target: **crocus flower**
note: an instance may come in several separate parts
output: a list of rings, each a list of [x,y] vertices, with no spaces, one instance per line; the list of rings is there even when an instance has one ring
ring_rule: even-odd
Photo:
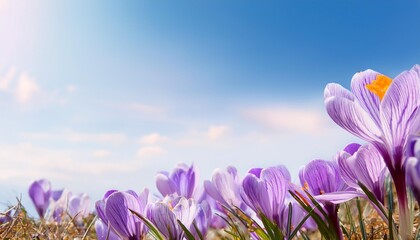
[[[174,169],[172,173],[165,172],[161,172],[156,175],[156,185],[158,190],[164,197],[168,195],[175,194],[188,198],[193,198],[196,189],[197,179],[198,179],[197,172],[194,165],[188,166],[184,164],[178,164],[176,168]]]
[[[207,201],[203,200],[198,204],[198,208],[196,217],[193,222],[196,226],[201,235],[204,237],[206,236],[207,232],[212,220],[212,210],[210,206],[207,202]],[[195,227],[191,225],[190,230],[193,235],[194,235],[195,239],[199,239],[199,236]]]
[[[124,192],[116,191],[109,195],[105,202],[105,214],[106,218],[111,226],[119,236],[123,239],[142,239],[146,234],[146,228],[141,220],[130,211],[131,210],[139,214],[144,214],[147,202],[148,196],[148,191],[146,188],[139,196],[133,191],[128,191]]]
[[[257,213],[259,217],[263,214],[269,219],[275,223],[280,227],[282,224],[282,211],[284,207],[288,181],[284,178],[282,170],[280,167],[272,167],[263,169],[260,171],[252,170],[242,181],[243,189],[242,197],[245,203]]]
[[[408,157],[406,165],[407,176],[407,184],[410,188],[412,190],[413,194],[417,201],[418,202],[420,203],[420,151],[419,147],[420,141],[420,137],[415,137],[410,140],[409,146],[407,150],[407,155]]]
[[[332,161],[318,160],[313,160],[300,169],[299,175],[300,181],[304,189],[308,191],[311,195],[315,196],[340,191],[344,191],[347,187],[342,178],[339,171],[338,167],[336,163]],[[325,203],[324,207],[333,225],[337,235],[342,240],[342,233],[340,228],[339,221],[337,214],[338,209],[336,205],[332,203]]]
[[[361,192],[362,191],[358,183],[361,183],[376,196],[376,197],[383,205],[384,201],[385,187],[384,183],[388,172],[382,157],[376,148],[371,145],[360,146],[359,144],[349,144],[343,151],[339,152],[337,159],[341,175],[347,185]]]
[[[61,221],[67,214],[69,199],[72,194],[68,189],[62,189],[60,190],[53,190],[51,194],[50,204],[47,215],[47,219],[50,221],[62,222]]]
[[[415,65],[411,70],[403,72],[393,79],[372,70],[368,70],[361,72],[355,74],[351,82],[351,92],[345,89],[340,85],[333,83],[327,85],[324,94],[324,99],[327,111],[330,116],[337,124],[351,133],[367,141],[372,144],[379,150],[392,177],[396,186],[399,207],[400,219],[400,232],[405,240],[410,238],[412,223],[409,213],[406,186],[406,182],[404,162],[405,160],[404,153],[409,135],[418,133],[420,129],[420,65]]]
[[[68,211],[69,215],[73,218],[76,218],[77,221],[79,221],[83,218],[88,216],[90,211],[89,208],[90,203],[90,199],[88,195],[84,193],[80,194],[75,194],[70,196],[69,201]]]
[[[300,223],[307,214],[307,213],[296,201],[292,201],[290,206],[292,207],[291,223],[290,224],[291,229],[288,230],[292,231],[295,230],[295,229]],[[307,230],[316,230],[317,227],[315,222],[312,218],[308,218],[301,227]],[[286,206],[283,210],[282,216],[284,220],[282,226],[283,230],[287,230],[287,221],[289,213],[289,204],[286,204]]]
[[[95,222],[95,228],[96,236],[98,240],[120,240],[120,237],[100,219],[97,219]]]
[[[193,199],[187,199],[183,197],[177,197],[174,199],[168,197],[163,200],[150,205],[147,210],[147,217],[158,229],[165,237],[166,239],[177,240],[182,240],[184,237],[184,232],[181,227],[176,220],[179,220],[185,227],[191,231],[192,224],[195,218],[198,217],[198,209],[197,205]]]
[[[9,210],[3,213],[0,213],[0,225],[8,222],[14,219],[11,216],[11,209],[9,209]]]
[[[48,208],[51,195],[51,184],[48,180],[44,179],[34,181],[30,186],[29,189],[29,195],[31,199],[35,206],[37,212],[40,217],[40,218],[44,218],[45,215]]]
[[[215,200],[221,204],[227,206],[233,206],[240,207],[243,203],[240,194],[242,186],[241,185],[241,180],[237,174],[237,170],[234,166],[230,166],[225,169],[215,169],[213,172],[211,181],[208,180],[204,181],[204,188],[207,194]]]

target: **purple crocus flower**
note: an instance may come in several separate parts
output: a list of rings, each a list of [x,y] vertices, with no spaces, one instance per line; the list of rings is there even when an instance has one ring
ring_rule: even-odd
[[[61,221],[67,214],[69,199],[72,194],[68,189],[62,189],[60,190],[53,190],[51,194],[50,205],[47,214],[47,219],[50,221],[62,222]]]
[[[212,220],[212,210],[210,206],[207,202],[207,201],[204,200],[197,204],[198,206],[197,214],[193,222],[203,237],[205,237]],[[191,233],[194,235],[195,239],[199,239],[199,237],[196,229],[193,225],[190,228]]]
[[[102,223],[101,219],[97,219],[95,222],[95,228],[96,236],[98,240],[120,240],[121,238],[110,228],[103,222]]]
[[[240,195],[241,189],[242,188],[241,184],[241,180],[237,174],[237,170],[234,166],[230,166],[225,169],[215,169],[212,175],[212,180],[210,181],[208,180],[204,181],[204,188],[207,194],[215,200],[221,204],[227,206],[232,206],[241,207],[243,202]]]
[[[292,201],[291,203],[292,209],[292,213],[290,227],[291,227],[290,231],[293,231],[300,223],[307,214],[307,213],[296,201]],[[315,222],[312,218],[308,218],[301,227],[307,230],[316,230],[317,226]],[[282,225],[283,230],[287,230],[287,221],[289,213],[289,204],[286,204],[286,206],[283,210],[283,212],[282,216],[284,220],[283,223],[283,227]]]
[[[30,186],[29,189],[29,195],[31,199],[35,206],[37,212],[40,217],[41,218],[45,218],[44,217],[46,213],[50,202],[51,193],[51,184],[48,180],[44,179],[34,181]]]
[[[149,206],[147,210],[147,217],[158,229],[165,237],[166,239],[177,240],[182,240],[184,237],[184,232],[181,227],[177,222],[178,219],[185,227],[191,231],[193,222],[196,217],[200,217],[196,214],[198,214],[199,210],[197,205],[193,199],[187,199],[183,197],[177,197],[174,199],[168,197],[163,200]]]
[[[318,160],[313,160],[310,162],[300,170],[299,175],[300,181],[304,189],[308,191],[312,196],[322,195],[327,193],[331,193],[345,190],[347,187],[342,178],[339,171],[338,167],[336,163],[332,161]],[[338,209],[336,205],[332,203],[325,203],[324,208],[328,215],[336,231],[337,236],[342,240],[342,233],[340,228],[339,221],[337,214]]]
[[[407,179],[407,184],[410,188],[412,190],[413,194],[417,201],[418,202],[420,203],[420,137],[414,137],[410,139],[409,146],[407,150],[407,154],[408,158],[406,163]]]
[[[278,167],[271,167],[260,170],[260,174],[254,175],[257,171],[255,169],[250,171],[242,181],[243,189],[242,197],[245,203],[257,213],[259,217],[262,213],[269,219],[278,225],[279,227],[282,226],[282,211],[284,207],[287,190],[288,181],[283,176],[282,168]]]
[[[90,211],[89,209],[90,205],[90,199],[88,195],[84,193],[80,194],[75,194],[70,196],[69,199],[68,212],[71,217],[76,219],[77,221],[81,221],[82,219],[83,218],[88,216]]]
[[[135,212],[144,215],[148,197],[148,191],[146,188],[139,196],[133,191],[119,192],[121,191],[114,192],[108,196],[105,202],[105,217],[109,222],[111,226],[119,236],[123,239],[142,239],[146,234],[146,228],[141,220],[130,211],[131,210]]]
[[[8,222],[14,219],[11,216],[11,209],[7,210],[6,212],[0,213],[0,225]]]
[[[174,169],[172,173],[165,172],[161,172],[156,175],[156,185],[158,190],[164,197],[173,194],[177,194],[178,196],[182,196],[188,198],[192,198],[195,192],[198,178],[196,169],[195,169],[194,165],[188,166],[184,164],[178,164],[176,168]]]
[[[384,183],[388,172],[382,157],[376,148],[371,145],[367,145],[361,146],[358,144],[353,143],[348,145],[343,151],[339,152],[337,159],[341,175],[347,185],[362,192],[359,183],[361,183],[374,194],[381,203],[384,203],[385,186]]]
[[[330,116],[337,124],[351,133],[367,141],[372,144],[379,150],[392,177],[396,186],[399,207],[400,219],[400,232],[405,240],[410,238],[409,234],[412,228],[412,221],[409,214],[406,186],[405,168],[404,164],[405,160],[404,153],[409,135],[419,133],[420,129],[420,65],[415,65],[411,70],[403,72],[392,80],[392,79],[372,70],[368,70],[361,72],[355,74],[351,82],[351,92],[343,88],[341,85],[333,83],[327,85],[324,94],[324,98],[327,111]]]

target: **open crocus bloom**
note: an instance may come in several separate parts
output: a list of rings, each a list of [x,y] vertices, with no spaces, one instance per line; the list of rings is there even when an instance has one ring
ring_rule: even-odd
[[[405,168],[404,164],[405,160],[404,153],[409,135],[419,133],[420,129],[420,65],[415,65],[411,70],[405,71],[392,79],[372,70],[368,70],[354,74],[351,84],[351,91],[348,91],[339,84],[331,83],[326,86],[324,94],[324,99],[327,111],[330,116],[337,124],[351,133],[373,144],[380,152],[391,175],[396,186],[400,216],[400,233],[404,239],[410,239],[409,233],[412,227],[412,223],[409,213],[406,185]]]
[[[327,111],[331,118],[340,126],[355,135],[373,144],[381,152],[388,167],[391,171],[402,168],[404,159],[403,156],[403,151],[409,135],[420,131],[420,65],[415,65],[411,70],[403,72],[393,80],[379,73],[372,70],[356,73],[351,82],[351,92],[347,90],[338,84],[331,83],[326,86],[324,94],[324,99]]]

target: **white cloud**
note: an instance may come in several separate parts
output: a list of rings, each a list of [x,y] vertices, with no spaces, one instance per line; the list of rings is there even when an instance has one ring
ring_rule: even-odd
[[[106,143],[121,144],[125,142],[127,139],[126,135],[121,133],[103,133],[97,134],[79,133],[73,132],[71,133],[70,133],[65,136],[66,140],[73,142],[87,142]]]
[[[70,131],[65,131],[63,132],[54,133],[44,132],[26,132],[21,134],[22,137],[27,140],[55,141],[59,140],[64,141],[80,143],[89,142],[98,143],[102,143],[121,144],[126,142],[127,138],[126,134],[122,133],[85,133]]]
[[[34,94],[35,94],[40,91],[40,87],[38,85],[35,81],[35,80],[25,73],[22,73],[19,78],[17,84],[15,91],[15,96],[19,103],[26,103],[30,101]]]
[[[94,150],[92,153],[92,156],[96,158],[105,158],[110,156],[111,154],[112,153],[108,150],[104,149],[96,149],[98,150]]]
[[[10,87],[10,85],[14,79],[16,74],[17,70],[15,67],[11,67],[7,72],[5,75],[0,77],[0,90],[3,91],[8,91]]]
[[[278,130],[290,132],[295,132],[309,134],[315,134],[319,133],[327,128],[327,123],[325,113],[318,110],[306,108],[293,107],[279,106],[280,107],[263,108],[259,108],[247,109],[243,111],[244,116],[248,119],[268,128]]]
[[[99,161],[93,161],[88,154],[81,153],[77,151],[66,150],[62,149],[46,148],[35,146],[30,143],[21,143],[14,145],[0,145],[0,162],[2,162],[2,166],[0,169],[0,180],[14,179],[25,180],[39,178],[51,178],[71,181],[75,176],[88,178],[92,175],[98,175],[106,173],[116,174],[119,172],[133,172],[139,169],[143,163],[136,160],[126,161],[122,164],[121,160],[109,162]]]
[[[168,137],[161,135],[157,133],[153,133],[151,134],[145,135],[140,138],[139,143],[142,144],[152,145],[155,144],[167,141],[168,139]]]
[[[166,152],[164,149],[158,146],[146,146],[140,148],[137,153],[137,156],[141,158],[148,158],[161,156],[165,154]]]
[[[218,125],[216,126],[210,126],[207,132],[207,136],[212,140],[216,140],[221,138],[225,136],[231,129],[229,126],[223,125]]]

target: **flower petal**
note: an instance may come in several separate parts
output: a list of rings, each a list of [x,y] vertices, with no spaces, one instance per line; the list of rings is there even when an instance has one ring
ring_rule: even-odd
[[[349,99],[345,97],[337,95],[337,96],[330,97],[325,100],[326,109],[331,118],[335,122],[341,127],[353,134],[367,141],[372,142],[382,142],[381,137],[382,133],[374,121],[367,112],[363,110],[361,106],[356,102]]]
[[[117,232],[123,236],[128,238],[136,236],[140,236],[142,234],[137,232],[138,224],[141,224],[137,218],[131,213],[129,209],[130,209],[138,213],[142,213],[140,211],[138,199],[130,193],[122,192],[116,192],[111,194],[106,201],[105,210],[105,214],[111,225],[115,230]]]
[[[361,72],[355,74],[352,79],[351,84],[351,88],[353,93],[355,97],[358,101],[363,109],[368,113],[375,123],[377,127],[381,127],[379,110],[380,108],[380,98],[365,87],[367,85],[373,82],[380,73],[369,69],[368,70]]]
[[[381,111],[381,121],[384,135],[391,148],[395,149],[393,156],[401,159],[394,159],[394,164],[403,165],[402,161],[403,148],[406,143],[409,134],[414,134],[419,132],[420,128],[420,70],[419,72],[420,66],[416,65],[410,70],[402,73],[396,77],[383,98],[380,111]]]

